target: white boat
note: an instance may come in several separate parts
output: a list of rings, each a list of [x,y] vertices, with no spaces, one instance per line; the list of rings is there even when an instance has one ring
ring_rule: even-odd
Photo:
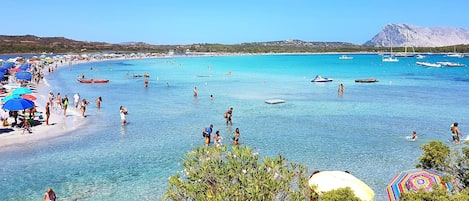
[[[441,67],[441,64],[436,63],[424,62],[416,62],[417,66],[418,65],[429,67]]]
[[[323,78],[322,76],[318,75],[313,79],[312,78],[311,82],[329,82],[333,81],[333,79],[327,78]]]
[[[416,55],[417,60],[418,59],[422,59],[426,58],[426,56],[418,54],[419,55]]]
[[[450,54],[447,54],[446,57],[458,58],[462,58],[465,56],[462,54],[460,54],[456,52],[456,48],[454,45],[454,53]]]
[[[353,59],[353,57],[345,55],[342,55],[338,58],[341,60],[349,60]]]
[[[464,55],[456,53],[452,53],[454,54],[450,54],[446,55],[446,57],[459,58],[463,58],[464,56]]]
[[[399,60],[393,56],[392,46],[391,45],[391,50],[390,55],[384,56],[383,55],[382,61],[385,62],[398,62]]]
[[[414,53],[407,52],[407,46],[405,46],[405,52],[401,52],[395,53],[395,55],[393,56],[398,57],[414,57],[415,55],[415,51],[413,47],[412,46],[413,52]]]
[[[399,60],[391,55],[387,56],[383,56],[382,61],[385,62],[399,62]]]

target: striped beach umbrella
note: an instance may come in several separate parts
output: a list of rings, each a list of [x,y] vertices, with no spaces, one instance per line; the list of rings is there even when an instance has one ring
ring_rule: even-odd
[[[434,185],[441,185],[449,191],[454,190],[454,178],[451,182],[443,183],[443,174],[437,171],[426,169],[415,169],[411,170],[402,171],[391,179],[386,189],[388,197],[390,201],[398,201],[401,195],[412,191],[417,192],[420,190],[431,191]]]

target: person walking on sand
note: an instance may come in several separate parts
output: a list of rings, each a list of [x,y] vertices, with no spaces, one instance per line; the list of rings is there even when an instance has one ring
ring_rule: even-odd
[[[48,96],[49,98],[48,97],[50,105],[52,108],[54,104],[53,105],[54,101],[54,95],[52,91],[50,91]]]
[[[46,119],[46,125],[49,125],[50,111],[50,102],[47,102],[45,107]]]
[[[54,191],[50,188],[47,188],[47,189],[44,195],[43,200],[44,201],[56,201],[56,195]]]
[[[63,111],[65,118],[66,116],[66,112],[69,104],[68,95],[65,95],[64,99],[62,100],[63,106]]]
[[[62,98],[60,92],[57,93],[56,101],[56,105],[57,109],[63,109]]]
[[[127,123],[126,118],[126,114],[127,116],[128,112],[126,108],[122,106],[120,106],[120,116],[122,124],[123,125],[125,125]]]
[[[458,123],[456,122],[452,124],[450,130],[451,128],[452,136],[452,143],[455,144],[455,143],[460,144],[460,135],[462,135],[459,130],[458,127]]]
[[[224,117],[226,120],[226,124],[227,126],[229,122],[231,126],[232,124],[232,116],[233,108],[231,107],[225,112]]]

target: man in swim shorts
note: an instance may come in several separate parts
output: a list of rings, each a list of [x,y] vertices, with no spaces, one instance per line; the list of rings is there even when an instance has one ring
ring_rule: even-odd
[[[227,126],[229,122],[231,126],[232,124],[232,115],[233,109],[232,107],[226,111],[224,116],[226,120],[226,121]]]
[[[460,144],[460,137],[459,135],[461,134],[458,128],[458,123],[456,122],[451,125],[452,137],[452,142],[453,144],[457,143]]]

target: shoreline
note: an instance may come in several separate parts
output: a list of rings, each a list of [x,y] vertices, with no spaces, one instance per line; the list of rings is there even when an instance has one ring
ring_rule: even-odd
[[[48,94],[54,87],[49,84],[47,78],[49,76],[44,73],[44,77],[37,85],[33,84],[36,88],[31,95],[36,96],[37,100],[34,101],[37,107],[37,111],[42,113],[43,118],[38,120],[38,116],[34,119],[39,123],[31,127],[31,134],[19,127],[12,128],[11,123],[13,122],[12,117],[8,118],[9,126],[0,126],[0,150],[23,145],[33,143],[37,141],[51,139],[57,137],[64,136],[80,128],[83,128],[90,119],[81,117],[81,112],[79,108],[73,107],[73,97],[69,96],[69,104],[66,118],[63,114],[63,109],[56,109],[53,107],[50,108],[49,126],[45,125],[45,106],[48,101]],[[61,68],[86,64],[90,64],[99,62],[125,60],[161,58],[167,58],[165,57],[154,57],[150,56],[146,57],[128,57],[126,54],[124,58],[84,59],[82,60],[68,61],[61,63],[55,63],[49,64],[42,69],[43,71],[54,68],[55,64],[57,64],[56,68]],[[54,95],[55,97],[57,92],[53,91]],[[54,102],[56,101],[56,97],[54,98]]]
[[[49,139],[65,135],[83,126],[88,121],[86,118],[82,118],[79,109],[69,106],[67,110],[67,116],[64,117],[62,109],[56,109],[52,107],[50,109],[51,114],[49,120],[49,125],[45,125],[45,106],[48,100],[48,92],[51,87],[48,83],[46,78],[44,77],[33,91],[32,95],[36,96],[37,100],[34,101],[37,107],[37,111],[43,116],[42,120],[35,116],[36,124],[37,125],[31,126],[32,133],[29,133],[22,128],[11,128],[12,118],[8,118],[9,125],[1,127],[1,129],[11,129],[11,131],[3,133],[0,133],[0,149],[23,145],[32,143],[36,141]]]

